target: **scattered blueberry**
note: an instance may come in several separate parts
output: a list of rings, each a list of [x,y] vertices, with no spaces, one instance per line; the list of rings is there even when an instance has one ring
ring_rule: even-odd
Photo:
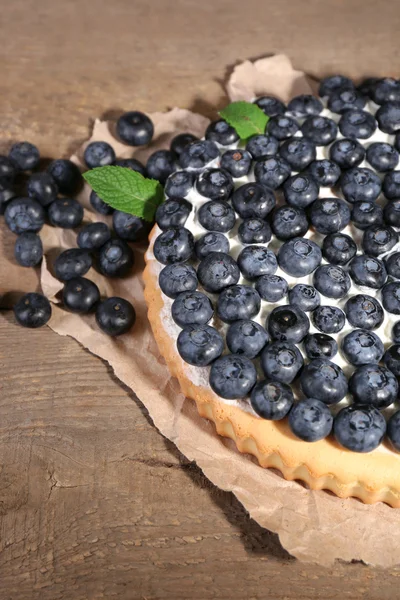
[[[375,142],[367,148],[366,156],[367,160],[374,169],[379,172],[386,172],[395,169],[399,161],[399,153],[393,146],[387,143],[379,142]]]
[[[148,224],[142,219],[134,215],[117,210],[115,210],[112,216],[113,226],[116,235],[120,238],[131,242],[135,242],[145,240],[147,237],[149,228]]]
[[[357,367],[371,363],[377,363],[381,360],[385,350],[382,342],[376,334],[370,331],[363,329],[357,329],[353,330],[343,338],[341,348],[342,352],[349,363]]]
[[[138,160],[132,157],[133,158],[117,159],[116,158],[114,165],[129,169],[133,171],[139,172],[141,175],[146,176],[146,170],[143,164]]]
[[[337,136],[338,130],[336,123],[331,119],[319,115],[317,116],[311,116],[306,119],[301,128],[304,137],[309,139],[318,146],[326,146],[335,140]]]
[[[173,198],[174,197],[186,197],[189,192],[193,187],[194,183],[194,176],[192,172],[186,171],[177,171],[169,176],[165,184],[164,191],[167,197]]]
[[[11,183],[14,179],[17,174],[18,170],[16,166],[12,160],[6,156],[0,154],[0,181],[4,183]]]
[[[217,143],[223,146],[227,146],[232,144],[238,141],[239,137],[235,129],[231,126],[225,121],[221,119],[210,123],[206,130],[205,135],[206,140]]]
[[[383,212],[381,207],[376,202],[372,201],[364,202],[366,201],[358,201],[353,204],[351,218],[353,225],[359,229],[363,230],[373,225],[377,225],[378,226],[383,224]]]
[[[259,294],[262,299],[272,303],[276,303],[287,295],[288,288],[288,284],[286,280],[280,276],[276,275],[263,275],[258,278],[256,282],[255,287]]]
[[[180,156],[179,160],[181,167],[185,169],[200,170],[205,167],[219,156],[218,146],[212,141],[208,140],[200,140],[184,147]]]
[[[268,223],[262,219],[258,218],[251,218],[243,220],[238,229],[238,239],[244,244],[249,244],[266,243],[270,241],[272,234],[271,229]]]
[[[111,232],[109,228],[105,223],[99,222],[93,222],[85,225],[79,232],[77,239],[77,244],[81,249],[93,251],[101,248],[111,237]]]
[[[177,135],[171,140],[170,149],[178,158],[185,147],[192,142],[199,141],[199,138],[194,135],[190,133],[182,133]]]
[[[126,144],[133,146],[140,146],[149,144],[152,139],[154,132],[154,127],[152,122],[147,115],[138,111],[131,111],[123,114],[118,120],[116,126],[116,130],[119,138]]]
[[[106,142],[102,141],[96,141],[88,144],[84,152],[84,160],[86,165],[89,169],[111,165],[115,162],[116,156],[114,150],[111,145]]]
[[[179,353],[183,360],[189,364],[200,367],[208,366],[222,354],[224,347],[224,341],[220,333],[214,328],[207,325],[196,325],[187,325],[180,333],[177,339],[177,348]]]
[[[345,297],[350,289],[351,285],[351,281],[349,275],[344,271],[342,267],[335,265],[326,264],[318,267],[314,273],[313,280],[314,285],[321,294],[329,298],[339,299]]]
[[[365,149],[357,139],[342,138],[335,141],[330,147],[329,152],[330,159],[336,163],[341,169],[347,169],[356,167],[361,164],[365,157]]]
[[[400,171],[389,171],[385,176],[382,185],[382,189],[383,193],[387,199],[392,200],[396,199],[400,199]]]
[[[351,213],[347,203],[338,198],[332,197],[330,198],[319,198],[312,204],[310,212],[310,220],[316,231],[325,234],[337,233],[346,227],[350,221]]]
[[[354,86],[353,82],[348,77],[341,75],[333,75],[324,78],[321,80],[319,88],[319,95],[322,97],[326,96],[330,96],[333,92],[339,89],[348,89],[353,90]]]
[[[182,328],[186,327],[188,325],[204,325],[209,322],[213,315],[213,306],[209,298],[203,293],[197,291],[181,292],[173,302],[171,309],[171,314],[174,321]]]
[[[269,158],[277,154],[279,149],[279,141],[271,135],[267,134],[254,135],[256,136],[251,137],[246,146],[246,150],[250,153],[253,159],[256,160],[263,158]]]
[[[295,284],[290,290],[288,296],[289,303],[294,306],[296,306],[303,311],[307,312],[315,310],[320,304],[320,295],[316,289],[312,285],[304,284]]]
[[[76,277],[66,281],[63,291],[63,303],[71,312],[82,313],[87,313],[91,311],[100,300],[100,293],[96,284],[89,280],[83,277]]]
[[[250,153],[246,150],[238,149],[231,149],[233,150],[228,150],[222,155],[220,164],[222,169],[225,169],[232,177],[237,178],[243,177],[249,173],[251,166],[252,157]]]
[[[348,321],[354,327],[369,330],[378,328],[383,323],[384,315],[382,307],[377,299],[371,296],[364,294],[358,294],[351,297],[346,301],[344,308]]]
[[[256,316],[260,310],[261,300],[257,291],[252,287],[245,285],[233,285],[221,291],[217,301],[217,314],[220,319],[227,323],[231,323],[235,321],[246,319],[250,319]]]
[[[181,292],[192,292],[196,290],[198,282],[196,272],[194,268],[186,264],[181,264],[178,263],[165,266],[159,274],[159,284],[162,291],[168,297],[175,299]]]
[[[27,190],[28,196],[36,200],[43,206],[47,206],[56,199],[58,191],[57,185],[51,175],[45,172],[40,173],[35,173],[31,175],[27,184]]]
[[[400,227],[400,200],[392,200],[386,204],[383,210],[383,218],[385,223],[393,226],[397,228]]]
[[[229,286],[234,285],[237,283],[240,277],[240,271],[238,266],[234,259],[229,254],[219,253],[210,253],[199,264],[197,272],[198,279],[205,290],[211,293],[217,293]]]
[[[185,224],[192,209],[191,203],[182,198],[172,198],[159,205],[156,211],[155,218],[156,222],[160,229],[164,230],[173,227],[183,227]]]
[[[288,421],[291,430],[295,436],[304,441],[309,442],[315,442],[325,438],[329,435],[332,429],[333,421],[332,415],[328,407],[318,399],[312,398],[307,398],[294,404],[290,412]]]
[[[287,203],[298,208],[305,208],[314,202],[318,197],[319,191],[319,187],[315,180],[307,174],[301,173],[290,177],[283,183],[283,192]]]
[[[398,315],[400,312],[400,281],[395,281],[397,282],[386,283],[383,287],[381,292],[382,296],[382,302],[383,306],[389,313]]]
[[[92,265],[92,260],[88,251],[75,248],[68,249],[60,253],[54,263],[54,271],[57,278],[62,281],[67,281],[84,275],[88,272]]]
[[[384,417],[377,409],[372,406],[360,404],[358,405],[351,405],[342,409],[335,418],[333,428],[335,437],[339,444],[349,450],[357,452],[370,452],[379,446],[385,434],[386,428],[386,422]]]
[[[349,272],[354,282],[358,285],[369,287],[375,289],[380,289],[384,285],[387,278],[387,272],[384,264],[380,259],[367,255],[363,254],[354,257],[351,261],[350,264]]]
[[[348,169],[343,175],[340,180],[341,189],[345,199],[349,202],[354,203],[358,201],[373,201],[377,199],[381,191],[382,185],[379,176],[371,170],[367,168],[359,168]]]
[[[114,337],[128,332],[134,325],[136,318],[135,310],[131,303],[124,299],[119,297],[110,297],[98,304],[96,311],[96,321],[101,330],[108,335]]]
[[[232,229],[236,221],[236,216],[234,211],[230,205],[223,200],[213,200],[203,204],[198,210],[197,215],[200,224],[208,231],[215,231],[223,233],[226,233]]]
[[[313,95],[307,94],[303,94],[294,97],[289,103],[287,109],[290,112],[297,118],[302,118],[306,117],[310,115],[317,115],[321,113],[323,109],[323,105],[321,101]]]
[[[277,238],[284,241],[296,237],[301,237],[305,235],[309,228],[308,220],[305,212],[303,209],[292,206],[282,205],[284,206],[277,207],[272,214],[271,223],[272,230]]]
[[[28,267],[33,267],[39,264],[43,255],[43,246],[40,237],[34,232],[27,231],[22,233],[17,237],[14,248],[14,255],[17,261],[21,266]]]
[[[277,98],[273,96],[264,96],[257,98],[254,102],[268,116],[271,117],[282,114],[286,111],[286,107],[284,103]]]
[[[340,308],[333,306],[320,306],[313,311],[312,316],[313,324],[321,333],[332,334],[340,332],[343,328],[345,324],[345,314]]]
[[[250,399],[251,405],[254,411],[261,417],[270,420],[281,420],[288,414],[294,402],[293,393],[289,385],[278,381],[263,380],[256,384],[252,391]]]
[[[341,117],[339,123],[339,129],[344,137],[349,138],[366,139],[372,136],[376,129],[376,122],[374,116],[367,112],[359,109],[352,109],[344,112]]]
[[[394,374],[388,368],[371,363],[358,367],[349,380],[349,392],[353,395],[355,403],[362,404],[371,405],[378,409],[382,409],[388,407],[397,399],[398,389],[398,382]]]
[[[28,142],[24,141],[25,142],[18,142],[12,146],[9,152],[9,157],[19,170],[24,171],[29,171],[35,169],[39,165],[40,157],[38,148],[34,145]]]
[[[367,98],[355,89],[335,89],[330,95],[328,101],[328,107],[332,112],[342,114],[346,111],[352,109],[363,109],[366,103]]]
[[[313,272],[321,262],[322,256],[319,246],[313,241],[301,237],[288,240],[280,248],[277,256],[279,265],[283,271],[295,277],[303,277]]]
[[[71,161],[67,159],[57,159],[59,160],[52,161],[47,168],[47,172],[52,176],[61,194],[70,195],[77,193],[82,184],[82,176],[78,167]]]
[[[276,205],[276,200],[273,192],[259,183],[251,182],[252,183],[247,183],[237,188],[232,195],[232,204],[235,210],[243,219],[250,218],[258,218],[265,219],[270,212]]]
[[[104,215],[109,215],[113,213],[114,209],[103,201],[96,193],[93,189],[90,195],[90,203],[93,209],[97,212]]]
[[[286,305],[282,305],[273,309],[268,318],[268,331],[272,340],[279,341],[289,341],[293,343],[300,343],[308,333],[310,325],[309,320],[305,312],[296,306]]]
[[[322,252],[323,256],[329,263],[337,265],[345,265],[357,254],[357,245],[350,236],[342,233],[334,233],[325,236],[322,246]]]
[[[374,256],[378,256],[388,252],[398,243],[398,234],[394,229],[388,226],[372,226],[365,229],[362,242],[362,247],[365,253]]]
[[[327,159],[321,160],[316,160],[311,163],[308,168],[308,172],[311,176],[316,182],[320,186],[324,186],[331,187],[335,185],[339,179],[341,172],[340,168],[336,163],[331,160]]]
[[[231,353],[245,356],[248,358],[252,359],[259,355],[269,340],[268,334],[264,328],[256,322],[247,319],[236,321],[230,325],[226,334],[226,343]]]
[[[377,112],[375,116],[378,122],[380,129],[385,133],[391,134],[395,134],[400,128],[400,103],[387,102],[380,107]]]
[[[198,239],[195,243],[195,254],[200,261],[212,252],[222,252],[228,254],[229,252],[230,246],[228,238],[224,234],[217,232],[208,232]]]
[[[269,379],[289,384],[294,380],[303,365],[303,358],[298,348],[291,342],[285,342],[277,341],[271,343],[265,347],[261,355],[261,365],[265,375]]]
[[[0,215],[4,213],[5,208],[8,201],[16,197],[17,195],[16,191],[12,183],[6,180],[0,178]]]
[[[393,414],[389,420],[387,424],[387,436],[392,446],[395,450],[400,451],[400,412],[399,410]]]
[[[282,144],[279,151],[280,155],[284,158],[294,171],[301,171],[307,167],[310,163],[316,159],[316,148],[313,142],[305,138],[294,137],[287,140]]]
[[[123,277],[129,273],[134,263],[134,255],[132,250],[128,244],[124,240],[118,239],[111,239],[100,249],[99,256],[99,267],[102,274],[111,277]]]
[[[326,334],[320,333],[316,333],[314,334],[308,334],[303,341],[305,353],[310,360],[322,358],[325,359],[331,359],[338,353],[338,346],[334,338]]]
[[[146,165],[146,170],[148,177],[160,181],[163,185],[167,179],[176,169],[175,154],[169,150],[161,149],[163,150],[158,150],[151,154],[148,159]]]
[[[17,322],[22,326],[30,328],[37,328],[46,324],[50,319],[52,311],[50,303],[46,297],[38,293],[28,293],[23,296],[20,299],[14,306],[14,314]]]
[[[400,279],[400,252],[394,252],[387,256],[384,260],[386,268],[389,274],[396,279]]]
[[[400,377],[400,345],[396,344],[398,345],[393,345],[388,348],[385,353],[383,357],[383,361],[385,365],[396,377]],[[378,360],[370,362],[378,362],[379,358]],[[382,343],[382,353],[383,351],[383,345]]]
[[[49,219],[52,225],[63,228],[75,228],[79,226],[83,219],[83,207],[75,198],[59,198],[50,204],[48,211]]]
[[[203,196],[212,200],[228,200],[232,193],[233,189],[233,181],[231,176],[228,172],[221,169],[206,169],[198,176],[196,184],[197,191]]]
[[[277,156],[265,159],[261,159],[255,163],[254,173],[256,181],[273,190],[274,190],[281,186],[290,175],[291,171],[290,165],[282,158]]]
[[[42,206],[35,200],[31,198],[17,197],[7,203],[5,211],[5,221],[7,226],[13,233],[20,234],[26,231],[37,232],[42,228],[45,220],[45,214]]]
[[[209,377],[210,385],[214,392],[219,396],[226,399],[235,399],[242,398],[248,395],[254,386],[257,380],[256,370],[252,362],[244,356],[228,355],[219,358],[212,364]]]

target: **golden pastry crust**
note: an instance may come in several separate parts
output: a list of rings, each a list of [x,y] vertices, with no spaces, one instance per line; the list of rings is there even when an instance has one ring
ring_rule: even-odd
[[[192,382],[187,372],[187,366],[178,353],[176,347],[175,340],[170,337],[163,324],[162,311],[164,306],[163,295],[159,286],[155,259],[152,252],[152,248],[156,234],[156,228],[150,233],[150,246],[146,256],[146,267],[144,272],[145,294],[149,319],[158,347],[172,375],[176,377],[185,396],[195,401],[200,415],[214,422],[218,433],[235,441],[239,452],[253,454],[262,467],[272,467],[278,469],[286,480],[302,480],[313,490],[327,489],[341,498],[356,497],[368,504],[382,501],[396,508],[400,507],[400,455],[383,445],[371,453],[361,454],[346,450],[339,446],[332,437],[313,443],[302,442],[291,433],[286,420],[276,422],[262,419],[218,397],[210,388],[197,385]]]

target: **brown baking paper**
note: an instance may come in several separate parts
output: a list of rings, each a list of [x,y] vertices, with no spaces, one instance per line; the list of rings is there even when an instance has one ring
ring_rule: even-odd
[[[277,533],[284,548],[298,559],[328,565],[336,559],[347,560],[358,559],[374,565],[393,566],[399,563],[400,511],[383,504],[368,506],[355,499],[342,500],[326,492],[316,492],[305,489],[301,484],[285,481],[278,473],[259,467],[253,458],[239,453],[232,442],[217,435],[213,424],[199,417],[194,404],[183,396],[175,379],[171,377],[158,350],[147,319],[141,274],[143,267],[143,248],[135,248],[136,264],[130,278],[113,280],[104,278],[91,268],[87,276],[96,282],[103,296],[117,295],[132,301],[137,311],[137,320],[133,331],[116,339],[107,338],[96,326],[93,314],[83,317],[67,312],[57,303],[62,284],[51,275],[47,265],[52,264],[55,251],[73,246],[76,233],[45,227],[43,233],[47,259],[42,262],[41,281],[44,293],[55,302],[50,327],[59,334],[73,337],[92,352],[108,362],[118,378],[132,389],[147,408],[154,423],[163,435],[170,439],[189,460],[195,461],[209,479],[221,489],[232,491],[254,519],[262,526]],[[311,92],[310,84],[302,73],[293,69],[287,57],[277,56],[252,63],[246,62],[236,67],[228,83],[228,90],[232,99],[252,99],[256,94],[273,93],[286,101],[295,94]],[[209,120],[185,110],[174,109],[169,112],[150,115],[155,125],[155,140],[151,149],[134,151],[113,138],[113,124],[96,120],[91,140],[105,140],[112,144],[118,156],[144,158],[156,148],[167,147],[172,135],[187,130],[201,137]],[[89,190],[86,186],[79,199],[88,207]],[[100,216],[86,209],[85,220],[99,220]],[[83,148],[72,159],[80,164]]]

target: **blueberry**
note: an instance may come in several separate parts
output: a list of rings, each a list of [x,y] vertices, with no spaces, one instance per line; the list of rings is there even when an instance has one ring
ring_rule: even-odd
[[[97,212],[104,215],[109,215],[113,213],[114,209],[103,201],[96,193],[93,189],[90,195],[90,203],[93,209]]]
[[[200,170],[205,167],[219,156],[218,146],[212,141],[208,140],[201,140],[188,145],[182,150],[179,160],[181,167],[185,169]]]
[[[392,200],[396,199],[400,199],[400,171],[391,171],[386,174],[383,181],[382,185],[382,189],[383,193],[387,199]]]
[[[282,114],[286,111],[286,107],[284,103],[277,98],[273,96],[264,96],[257,98],[254,102],[267,116],[271,117]]]
[[[322,250],[323,257],[331,264],[340,265],[345,265],[357,254],[357,245],[350,236],[342,233],[333,233],[326,236],[323,241]]]
[[[299,125],[295,119],[287,115],[277,115],[270,118],[267,127],[267,132],[278,140],[280,141],[285,140],[292,137],[299,129]]]
[[[196,272],[194,268],[186,264],[181,264],[180,263],[168,265],[163,268],[159,275],[159,284],[162,291],[168,297],[175,299],[181,292],[192,292],[196,290],[198,282]]]
[[[396,150],[400,153],[400,131],[395,134],[394,142],[394,146]]]
[[[248,320],[240,320],[233,323],[229,326],[226,336],[227,345],[231,353],[245,356],[248,358],[252,359],[259,355],[269,340],[269,337],[266,331],[262,326],[255,322],[247,319]]]
[[[238,149],[228,150],[222,155],[220,164],[222,169],[226,170],[232,177],[237,178],[243,177],[249,173],[251,166],[252,157],[250,153],[246,150]]]
[[[347,361],[355,366],[365,365],[371,363],[377,363],[381,360],[385,350],[382,342],[376,334],[370,331],[363,329],[357,329],[353,330],[343,338],[341,349]]]
[[[277,154],[279,149],[279,142],[276,138],[271,135],[267,134],[264,135],[260,134],[261,135],[256,135],[250,138],[246,145],[246,149],[251,155],[254,160],[257,160],[263,158],[269,158]]]
[[[297,307],[303,311],[307,312],[315,310],[320,304],[320,295],[316,289],[312,286],[307,284],[296,284],[291,288],[289,292],[288,299],[290,304]]]
[[[138,160],[134,158],[127,158],[125,159],[116,159],[114,163],[115,166],[118,166],[132,170],[137,172],[144,176],[146,176],[146,170],[143,164]]]
[[[316,159],[316,149],[313,143],[305,138],[299,138],[295,137],[287,140],[281,145],[279,153],[284,158],[294,171],[300,171],[306,168],[310,163]]]
[[[81,249],[93,251],[101,248],[111,237],[111,232],[109,228],[105,223],[99,222],[95,222],[93,223],[89,223],[81,229],[77,237],[77,244]]]
[[[351,219],[355,227],[359,229],[364,230],[370,226],[375,225],[383,225],[383,212],[381,207],[373,201],[358,201],[353,204],[352,210],[352,214]]]
[[[398,345],[393,345],[388,348],[385,353],[383,357],[383,361],[385,365],[396,377],[400,377],[400,345],[396,344]],[[378,362],[380,359],[376,360],[370,362]],[[384,350],[382,343],[382,354]]]
[[[99,303],[96,310],[96,321],[101,330],[108,335],[114,337],[128,332],[134,325],[136,318],[136,313],[134,308],[131,303],[124,299],[119,297],[111,297]]]
[[[77,193],[82,185],[82,176],[78,167],[71,161],[67,159],[57,159],[59,160],[52,161],[47,168],[47,172],[52,176],[57,186],[60,193],[68,195]]]
[[[398,389],[398,383],[395,376],[388,368],[371,363],[358,367],[349,380],[349,392],[353,395],[355,404],[365,404],[380,409],[388,407],[397,399]]]
[[[11,159],[4,155],[0,155],[0,181],[4,183],[11,183],[14,179],[17,174],[18,170],[17,166],[15,164]]]
[[[27,231],[27,232],[22,233],[17,237],[14,248],[14,255],[17,261],[21,266],[28,267],[33,267],[39,264],[43,255],[43,246],[40,237],[34,232]]]
[[[131,270],[134,263],[134,255],[132,250],[128,244],[124,240],[118,239],[111,239],[100,249],[99,256],[99,267],[102,274],[111,277],[122,277],[128,274]]]
[[[261,159],[255,163],[254,173],[256,181],[273,190],[274,190],[281,186],[290,175],[291,171],[290,165],[282,158],[277,156],[265,159]]]
[[[206,169],[198,176],[196,184],[197,191],[203,196],[212,200],[226,200],[231,196],[233,189],[233,181],[231,176],[228,172],[221,169]]]
[[[400,344],[400,320],[393,325],[392,332],[392,339],[395,344]]]
[[[339,179],[341,172],[339,167],[336,163],[331,160],[325,159],[321,160],[316,160],[311,163],[308,168],[308,172],[310,175],[316,182],[320,186],[324,186],[331,187],[335,185]]]
[[[147,237],[149,228],[149,224],[142,219],[134,215],[124,212],[115,210],[112,216],[113,226],[116,235],[120,238],[131,242],[135,242],[145,240]]]
[[[387,102],[380,107],[375,115],[378,122],[379,128],[385,133],[391,134],[395,134],[400,128],[400,104],[398,103]]]
[[[69,229],[78,227],[81,223],[83,219],[83,207],[75,198],[59,198],[50,204],[48,211],[48,214],[50,222],[53,226]]]
[[[278,255],[278,263],[282,270],[295,277],[303,277],[313,272],[321,262],[322,256],[319,246],[313,241],[299,237],[286,241],[279,250]]]
[[[271,275],[275,273],[278,266],[276,257],[273,251],[262,246],[250,246],[245,247],[240,253],[237,259],[238,266],[243,275],[247,280],[252,281],[263,275]]]
[[[364,294],[358,294],[348,299],[344,307],[347,318],[349,322],[353,327],[369,330],[378,328],[383,323],[384,313],[379,301],[374,297]]]
[[[185,147],[192,142],[199,141],[199,138],[194,135],[190,133],[182,133],[175,136],[171,141],[170,145],[170,149],[175,155],[179,157]]]
[[[116,126],[116,130],[119,138],[126,144],[132,146],[140,146],[149,144],[153,137],[154,131],[154,127],[152,122],[148,116],[141,112],[137,111],[130,111],[119,117]]]
[[[28,293],[23,296],[20,299],[14,306],[14,313],[16,321],[22,326],[30,328],[37,328],[46,324],[50,319],[52,311],[50,303],[46,297],[38,293]]]
[[[156,210],[155,218],[156,222],[160,229],[164,230],[173,227],[180,227],[184,226],[192,209],[191,203],[182,198],[172,198],[162,203]]]
[[[288,284],[286,280],[280,276],[274,275],[263,275],[258,278],[256,282],[255,287],[259,294],[262,299],[268,302],[275,303],[284,298],[287,294],[288,288]]]
[[[321,198],[316,200],[312,205],[310,212],[310,217],[311,223],[317,231],[324,234],[337,233],[346,227],[350,221],[351,212],[346,202],[337,198],[333,197],[331,198]]]
[[[61,252],[54,263],[54,271],[57,278],[62,281],[67,281],[84,275],[88,272],[92,265],[92,260],[90,254],[85,250],[74,248]]]
[[[232,144],[238,141],[239,137],[235,129],[231,126],[225,121],[221,119],[210,123],[206,130],[205,135],[206,140],[217,143],[223,146],[227,146]]]
[[[268,243],[271,239],[272,233],[269,224],[265,221],[259,218],[250,218],[242,221],[238,229],[238,237],[241,243],[246,244]]]
[[[254,386],[257,380],[256,370],[252,362],[244,356],[228,355],[217,359],[211,366],[209,379],[210,385],[214,392],[221,397],[227,399],[235,399],[242,398],[248,395]]]
[[[341,189],[345,199],[349,202],[354,203],[358,201],[372,201],[376,200],[381,192],[382,185],[379,176],[371,170],[367,168],[362,168],[358,167],[347,170],[341,177],[340,182]]]
[[[300,342],[308,334],[310,325],[309,320],[305,312],[296,306],[282,305],[273,309],[268,318],[268,331],[271,337],[275,341],[289,341],[295,343]]]
[[[32,174],[27,183],[27,190],[28,196],[36,200],[43,206],[47,206],[56,199],[58,191],[57,185],[52,177],[49,173],[44,172]]]
[[[174,321],[182,328],[186,327],[188,325],[204,325],[209,322],[213,315],[213,306],[209,298],[203,293],[197,291],[181,292],[173,302],[171,309],[171,314]]]
[[[307,138],[313,142],[318,146],[325,146],[334,141],[337,136],[338,130],[336,123],[331,119],[319,115],[317,116],[311,116],[306,119],[301,128],[301,130],[305,138]]]
[[[354,109],[363,109],[366,103],[367,98],[355,89],[335,89],[330,95],[328,101],[328,107],[332,112],[342,114],[347,110]]]
[[[323,104],[319,99],[312,95],[307,94],[303,94],[294,97],[289,103],[287,109],[288,111],[298,118],[304,118],[310,115],[317,115],[321,113],[323,109]]]
[[[333,418],[329,409],[324,403],[317,399],[313,398],[307,398],[294,404],[289,414],[289,426],[294,435],[300,439],[307,442],[314,442],[323,439],[329,435],[332,429],[333,422]]]
[[[315,334],[308,334],[303,341],[305,353],[309,359],[331,359],[338,353],[338,346],[335,340],[331,336],[321,333],[317,333]]]
[[[89,280],[83,277],[76,277],[66,281],[63,291],[63,303],[71,312],[80,313],[87,313],[91,311],[100,300],[100,293],[96,284]]]
[[[305,211],[303,209],[292,206],[283,205],[275,209],[272,215],[271,224],[272,229],[277,238],[284,241],[296,237],[303,237],[309,228],[309,225]]]
[[[186,171],[177,171],[169,176],[165,184],[164,190],[167,197],[173,198],[174,197],[186,197],[191,189],[193,188],[194,182],[194,177],[193,173]]]
[[[329,152],[330,159],[336,163],[341,169],[347,169],[357,167],[365,159],[365,148],[355,139],[344,138],[336,140],[330,147]]]
[[[386,226],[372,226],[365,229],[362,242],[362,247],[365,253],[374,256],[378,256],[388,252],[398,243],[398,234],[393,228]]]
[[[111,145],[106,142],[102,141],[96,141],[88,144],[84,152],[84,160],[86,165],[89,169],[106,166],[114,164],[116,157],[114,150]]]
[[[7,202],[12,199],[16,197],[17,195],[16,191],[12,183],[4,179],[0,179],[0,215],[4,214]]]
[[[343,328],[345,324],[345,314],[340,308],[333,306],[325,306],[320,306],[313,311],[312,318],[314,326],[320,331],[327,334],[339,333]]]
[[[235,210],[243,219],[250,218],[258,218],[265,219],[270,212],[276,205],[276,200],[273,192],[259,183],[250,182],[238,187],[234,192],[232,198],[232,204]]]
[[[376,85],[379,80],[379,78],[373,77],[369,77],[365,79],[357,86],[358,91],[363,94],[367,96],[368,98],[373,99],[374,90]]]
[[[361,404],[359,405],[353,405],[343,408],[335,417],[333,430],[336,439],[339,444],[349,450],[356,452],[370,452],[379,446],[385,434],[386,428],[386,421],[382,414],[375,408],[371,406]]]
[[[387,424],[387,436],[392,446],[395,450],[400,451],[400,412],[399,410],[393,414],[389,420]]]
[[[373,91],[372,98],[376,104],[382,105],[387,102],[400,102],[400,81],[392,78],[386,78],[378,79],[373,87]]]
[[[34,169],[39,165],[40,157],[38,148],[34,145],[25,141],[14,144],[11,148],[9,152],[9,157],[19,170],[24,171],[29,171]]]
[[[375,289],[381,289],[387,278],[387,272],[385,266],[381,260],[377,258],[363,254],[354,257],[351,261],[349,271],[353,280],[357,285],[369,287]]]
[[[320,293],[329,298],[339,299],[345,297],[350,289],[351,285],[351,281],[349,275],[344,271],[342,267],[335,265],[326,264],[318,267],[314,273],[313,280],[314,285]]]
[[[385,284],[382,289],[382,304],[386,311],[392,314],[400,315],[400,281]]]
[[[289,384],[294,380],[303,365],[303,358],[298,348],[291,342],[285,342],[277,341],[271,343],[265,347],[261,355],[261,365],[265,375],[267,378]]]
[[[393,146],[387,143],[375,142],[368,147],[366,154],[367,160],[373,168],[379,172],[385,172],[396,168],[399,161],[399,153]]]
[[[344,373],[340,367],[334,363],[324,358],[319,358],[313,360],[303,368],[300,378],[300,383],[302,391],[306,396],[316,398],[325,404],[336,404],[346,396],[348,389],[347,379]]]
[[[204,203],[197,212],[197,216],[200,224],[208,231],[215,231],[223,233],[226,233],[232,229],[236,221],[236,216],[234,211],[230,205],[223,200],[215,200]]]
[[[195,254],[200,261],[212,252],[222,252],[228,255],[230,247],[229,242],[227,237],[221,233],[215,232],[208,232],[196,241],[195,246]]]
[[[386,224],[391,225],[395,227],[400,227],[400,200],[392,200],[385,205],[383,212],[383,218]]]
[[[163,149],[154,152],[149,157],[146,164],[146,169],[148,177],[157,180],[161,183],[164,184],[168,177],[176,170],[177,166],[175,160],[176,156],[172,151]]]
[[[294,402],[293,393],[289,385],[281,382],[265,380],[256,384],[252,391],[250,399],[251,405],[254,411],[261,417],[270,420],[281,420],[288,414]]]
[[[180,333],[177,339],[177,348],[179,353],[183,360],[189,364],[200,367],[208,366],[222,354],[224,347],[224,341],[220,333],[214,328],[207,325],[187,325]]]
[[[305,173],[301,173],[290,177],[285,182],[283,186],[283,191],[287,204],[300,208],[305,208],[314,202],[318,197],[319,191],[319,187],[315,180],[312,177]]]
[[[359,109],[354,109],[350,110],[346,110],[342,115],[339,122],[339,129],[343,136],[347,138],[367,139],[372,136],[376,129],[376,122],[374,116],[367,112]]]
[[[353,90],[354,86],[353,82],[348,77],[341,75],[333,75],[324,78],[321,80],[319,88],[319,95],[322,97],[326,96],[330,96],[333,92],[339,89],[348,89]]]
[[[221,291],[217,301],[217,314],[220,319],[228,324],[238,320],[246,319],[250,319],[256,316],[260,310],[261,304],[261,300],[257,291],[252,287],[245,285],[233,285]]]
[[[26,231],[37,232],[42,228],[45,220],[45,214],[42,206],[37,201],[30,198],[18,197],[8,202],[5,211],[5,221],[7,226],[13,233],[20,234]]]
[[[156,238],[153,249],[156,259],[163,264],[168,264],[185,262],[193,256],[194,250],[194,239],[192,233],[188,230],[182,227],[173,227],[164,231]]]
[[[210,253],[199,264],[197,272],[198,279],[205,290],[211,293],[217,293],[229,286],[234,285],[237,283],[240,277],[240,271],[238,266],[234,259],[229,254],[219,253]]]
[[[400,252],[395,252],[390,254],[389,254],[384,260],[386,268],[389,274],[393,277],[397,279],[400,279]]]

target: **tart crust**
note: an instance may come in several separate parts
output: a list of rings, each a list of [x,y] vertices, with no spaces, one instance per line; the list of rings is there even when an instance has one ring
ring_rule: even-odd
[[[160,353],[164,358],[172,375],[178,379],[182,391],[186,397],[195,401],[200,415],[214,422],[218,434],[234,440],[239,451],[255,456],[262,467],[278,469],[286,480],[301,480],[314,490],[328,489],[340,498],[356,497],[369,505],[381,501],[400,509],[400,455],[394,452],[384,445],[369,453],[362,454],[349,451],[339,446],[332,437],[312,443],[304,442],[298,439],[291,433],[286,419],[275,422],[260,418],[233,405],[217,396],[210,388],[197,385],[191,381],[186,364],[177,351],[175,342],[166,330],[163,323],[162,312],[164,305],[163,295],[158,283],[158,271],[152,249],[158,227],[154,227],[150,235],[150,245],[146,255],[146,267],[144,273],[145,289],[144,293],[148,309],[148,316]]]

